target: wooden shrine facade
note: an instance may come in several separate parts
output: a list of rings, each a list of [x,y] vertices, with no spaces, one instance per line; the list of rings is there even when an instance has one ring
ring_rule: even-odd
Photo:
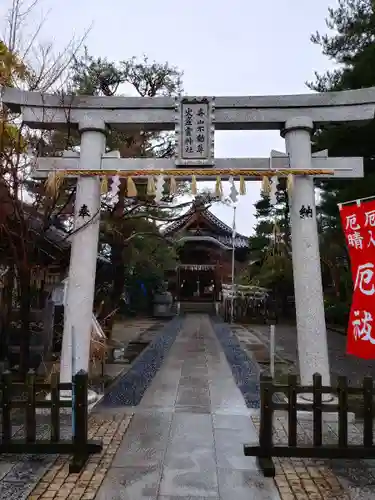
[[[170,225],[165,232],[165,236],[172,237],[178,245],[179,264],[170,276],[169,282],[169,289],[177,302],[191,301],[196,302],[202,301],[217,302],[221,300],[223,284],[230,284],[232,280],[232,250],[233,246],[232,229],[220,220],[207,209],[200,207],[199,204],[194,204],[184,217]],[[236,276],[245,264],[248,252],[248,237],[237,233],[234,240],[235,270]]]

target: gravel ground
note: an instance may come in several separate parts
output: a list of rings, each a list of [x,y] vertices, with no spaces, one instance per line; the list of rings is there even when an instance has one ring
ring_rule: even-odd
[[[221,345],[231,369],[236,384],[241,391],[246,403],[247,407],[252,408],[259,408],[260,404],[259,395],[259,369],[257,363],[249,358],[237,338],[232,332],[229,325],[220,321],[215,318],[211,318],[213,329]]]
[[[327,336],[332,383],[334,384],[338,375],[344,375],[348,377],[348,382],[352,385],[360,385],[364,377],[369,375],[375,379],[375,360],[365,360],[353,357],[346,354],[346,336],[331,330],[328,330]],[[281,357],[297,364],[297,332],[295,326],[285,325],[276,325],[275,335],[277,352]],[[265,325],[255,325],[245,326],[248,330],[260,333],[265,342],[268,342],[269,328]]]
[[[101,407],[135,406],[139,404],[146,390],[162,364],[164,359],[174,342],[181,327],[182,319],[178,317],[174,317],[168,324],[162,326],[159,334],[141,354],[135,361],[131,368],[120,378],[104,397],[99,406]]]

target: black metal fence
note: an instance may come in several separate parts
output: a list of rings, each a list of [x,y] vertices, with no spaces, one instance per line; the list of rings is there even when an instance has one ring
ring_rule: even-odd
[[[73,377],[73,383],[59,383],[59,374],[52,374],[51,384],[37,383],[35,371],[30,370],[24,383],[14,382],[11,372],[6,372],[2,375],[1,386],[2,432],[0,446],[0,453],[21,454],[68,454],[73,456],[70,465],[70,472],[78,472],[82,469],[90,454],[99,453],[102,449],[102,443],[98,441],[88,441],[88,406],[87,402],[88,390],[88,374],[82,370]],[[50,438],[46,440],[37,440],[37,415],[38,409],[45,409],[50,410]],[[60,408],[72,408],[72,426],[74,430],[71,440],[62,440],[60,436]],[[21,439],[12,433],[12,421],[11,414],[13,409],[20,409],[24,411],[25,419],[25,437]],[[60,399],[60,391],[73,390],[73,401]],[[39,400],[36,395],[42,391],[51,392],[51,400]],[[27,395],[21,399],[13,397],[21,393]]]
[[[374,389],[372,377],[364,377],[362,387],[348,387],[347,377],[339,376],[337,385],[331,387],[323,386],[320,373],[313,376],[313,386],[306,386],[298,385],[296,375],[288,375],[288,385],[275,384],[270,377],[261,376],[261,400],[259,442],[258,446],[244,445],[244,452],[246,456],[256,456],[260,468],[266,477],[275,477],[275,468],[271,457],[289,457],[331,459],[338,458],[375,458],[375,452],[373,430],[374,407],[373,402]],[[348,443],[348,413],[355,410],[354,403],[350,401],[349,395],[359,396],[363,404],[363,437],[361,446]],[[312,412],[313,426],[313,436],[311,445],[297,443],[297,411],[307,411]],[[275,410],[282,410],[287,411],[288,421],[288,445],[274,445],[273,440],[273,416]],[[323,412],[338,412],[338,441],[335,445],[323,443]],[[312,394],[312,403],[297,402],[297,394]],[[337,395],[338,403],[323,402],[323,394],[330,394]],[[287,397],[287,402],[283,402],[273,397],[275,393],[284,392]]]

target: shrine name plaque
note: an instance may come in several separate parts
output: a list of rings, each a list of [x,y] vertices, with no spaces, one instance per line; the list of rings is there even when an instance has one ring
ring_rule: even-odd
[[[201,98],[195,98],[183,97],[176,100],[176,156],[175,161],[177,166],[205,166],[209,167],[214,165],[214,103],[212,98],[203,97]]]

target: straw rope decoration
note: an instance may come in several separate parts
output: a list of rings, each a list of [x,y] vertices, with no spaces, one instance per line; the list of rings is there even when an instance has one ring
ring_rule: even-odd
[[[291,197],[293,192],[294,180],[293,175],[291,175],[289,174],[287,178],[287,190],[290,197]]]
[[[107,194],[108,190],[108,177],[106,176],[102,176],[101,181],[101,194]]]
[[[147,187],[147,195],[151,196],[155,195],[156,189],[154,178],[153,176],[149,176],[148,178]]]
[[[215,177],[215,195],[221,198],[223,194],[222,181],[221,176],[239,177],[239,195],[246,195],[246,188],[245,177],[251,177],[262,180],[262,191],[266,196],[270,196],[271,190],[271,184],[270,179],[282,176],[287,177],[287,188],[289,196],[292,196],[294,180],[294,176],[311,176],[322,175],[333,176],[334,170],[311,169],[303,170],[294,169],[274,170],[220,169],[215,168],[209,169],[182,169],[172,169],[167,171],[167,175],[170,179],[170,194],[177,194],[177,188],[176,177],[191,177],[191,194],[197,195],[197,177]],[[127,197],[136,197],[138,193],[136,184],[133,179],[138,177],[147,178],[147,195],[154,196],[157,194],[157,186],[155,180],[165,176],[166,172],[163,170],[133,170],[129,171],[93,170],[56,170],[49,173],[45,183],[47,195],[56,196],[58,193],[63,181],[66,176],[84,177],[91,176],[100,176],[101,180],[101,194],[106,194],[108,191],[108,177],[115,177],[126,178],[127,184]]]
[[[49,172],[48,176],[45,182],[45,188],[47,196],[49,196],[53,198],[58,196],[61,188],[64,181],[65,175],[65,171],[52,171],[50,172]]]
[[[191,185],[191,193],[194,195],[198,194],[197,193],[197,185],[196,176],[194,175],[192,176]]]
[[[271,191],[271,187],[270,178],[267,176],[263,176],[262,180],[262,184],[261,191],[267,196],[269,196]]]
[[[127,177],[127,197],[136,197],[137,195],[137,189],[135,184],[131,176]]]
[[[216,177],[215,190],[215,194],[218,198],[222,198],[223,194],[221,179],[219,175]]]
[[[240,195],[245,195],[246,193],[246,185],[245,181],[244,176],[240,176],[240,184],[239,191]]]
[[[210,169],[171,169],[167,171],[161,170],[130,170],[126,171],[106,170],[59,170],[63,175],[80,176],[104,176],[111,177],[115,175],[119,175],[119,177],[151,177],[161,175],[180,177],[215,177],[223,175],[227,175],[235,177],[254,177],[258,178],[278,176],[286,176],[290,175],[297,176],[306,176],[325,175],[330,176],[334,175],[334,170],[312,169],[307,169],[261,170],[235,169],[219,169],[214,168]]]
[[[171,176],[170,179],[170,189],[169,191],[171,195],[177,194],[177,184],[175,178],[176,177]]]

